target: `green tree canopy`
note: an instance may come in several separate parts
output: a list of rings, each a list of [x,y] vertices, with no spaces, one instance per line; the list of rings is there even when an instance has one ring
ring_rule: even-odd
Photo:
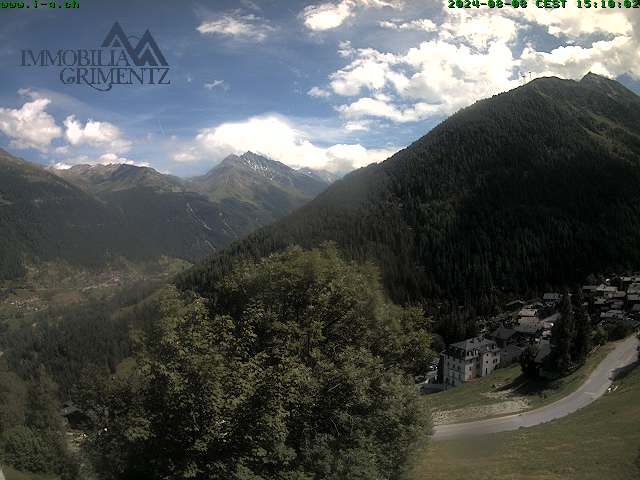
[[[424,439],[429,429],[409,373],[419,372],[431,358],[429,326],[421,310],[396,306],[385,301],[377,272],[372,266],[358,266],[343,261],[331,245],[307,253],[297,247],[259,261],[242,264],[216,286],[211,304],[198,297],[187,298],[170,288],[164,296],[160,319],[146,336],[138,359],[139,373],[127,382],[112,382],[104,396],[109,411],[93,444],[103,462],[105,476],[113,478],[200,479],[395,479],[413,442]]]

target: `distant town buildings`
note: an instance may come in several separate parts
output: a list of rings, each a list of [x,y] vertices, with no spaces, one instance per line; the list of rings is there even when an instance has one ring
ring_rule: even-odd
[[[437,377],[440,388],[450,388],[493,373],[495,369],[509,366],[519,361],[521,355],[528,345],[538,345],[535,361],[542,365],[551,353],[551,331],[555,322],[560,318],[559,309],[563,295],[557,292],[545,292],[541,299],[526,300],[516,299],[504,305],[504,312],[478,322],[482,335],[449,345],[441,354]],[[582,290],[586,307],[594,328],[601,327],[607,331],[620,324],[636,329],[640,328],[640,275],[624,275],[593,285],[583,285]],[[431,378],[429,383],[434,383],[436,378]]]

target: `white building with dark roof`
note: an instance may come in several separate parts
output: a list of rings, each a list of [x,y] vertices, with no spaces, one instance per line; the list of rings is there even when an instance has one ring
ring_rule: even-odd
[[[443,379],[446,388],[454,387],[475,378],[483,377],[492,373],[500,365],[500,350],[495,341],[480,337],[475,337],[449,345],[446,350],[442,353]]]

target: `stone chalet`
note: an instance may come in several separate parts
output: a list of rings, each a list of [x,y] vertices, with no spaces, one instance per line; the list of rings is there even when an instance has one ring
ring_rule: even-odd
[[[482,377],[490,374],[500,365],[500,350],[495,341],[479,337],[475,337],[460,342],[449,345],[447,349],[442,353],[443,379],[446,388],[454,387],[472,379]]]

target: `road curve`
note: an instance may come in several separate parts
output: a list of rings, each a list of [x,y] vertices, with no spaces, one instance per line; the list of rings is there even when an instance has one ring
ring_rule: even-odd
[[[614,370],[624,367],[634,362],[638,357],[638,339],[634,335],[617,343],[615,347],[596,368],[585,382],[577,390],[565,397],[549,405],[523,413],[472,422],[435,426],[432,440],[442,440],[465,436],[470,436],[514,430],[525,427],[530,427],[551,421],[568,415],[586,406],[604,394],[612,383],[611,377]]]

